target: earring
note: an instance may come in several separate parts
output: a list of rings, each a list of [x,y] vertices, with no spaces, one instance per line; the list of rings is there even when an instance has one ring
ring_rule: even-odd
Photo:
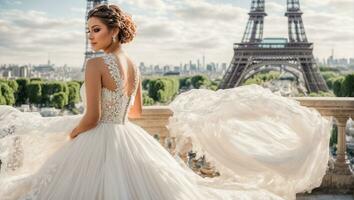
[[[116,37],[114,36],[112,38],[114,43],[115,41],[116,43]]]

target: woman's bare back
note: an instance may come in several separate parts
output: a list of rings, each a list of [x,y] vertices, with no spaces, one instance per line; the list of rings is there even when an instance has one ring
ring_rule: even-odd
[[[126,53],[122,52],[120,53],[112,53],[112,54],[115,58],[115,62],[117,63],[118,71],[120,74],[120,76],[123,80],[123,88],[124,92],[122,92],[128,96],[129,96],[133,93],[134,89],[134,82],[135,76],[136,76],[134,67],[135,67],[130,59],[127,55]],[[111,75],[107,66],[102,67],[102,77],[101,81],[102,83],[102,87],[112,91],[115,91],[117,87],[116,82]]]

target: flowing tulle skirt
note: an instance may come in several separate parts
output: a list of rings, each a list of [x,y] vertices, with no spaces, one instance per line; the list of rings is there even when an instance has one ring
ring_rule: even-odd
[[[48,199],[60,200],[64,199],[107,200],[130,200],[209,199],[295,199],[295,193],[307,191],[319,186],[326,170],[329,153],[330,121],[323,118],[315,110],[302,107],[295,101],[272,94],[269,90],[254,86],[244,86],[238,88],[214,91],[204,90],[193,90],[180,94],[169,106],[175,112],[168,125],[171,133],[178,137],[177,152],[187,145],[185,141],[192,140],[193,148],[213,162],[221,173],[221,177],[211,178],[202,178],[189,169],[178,157],[171,156],[156,140],[140,127],[128,121],[125,125],[102,123],[71,141],[67,135],[80,120],[82,115],[44,118],[34,114],[20,112],[8,106],[0,106],[0,158],[3,162],[0,174],[0,199]]]

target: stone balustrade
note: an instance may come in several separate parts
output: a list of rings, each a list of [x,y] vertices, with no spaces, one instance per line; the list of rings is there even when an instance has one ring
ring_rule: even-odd
[[[166,146],[166,139],[169,135],[169,132],[166,126],[168,123],[169,117],[173,116],[173,112],[167,107],[169,106],[145,106],[147,107],[143,107],[143,110],[141,118],[135,119],[130,119],[130,121],[142,127],[143,128],[154,137],[158,137],[159,140],[161,145]]]
[[[333,169],[329,169],[327,173],[322,182],[321,189],[322,189],[328,192],[337,192],[348,193],[354,191],[354,175],[349,162],[347,158],[346,149],[346,144],[345,129],[346,123],[349,118],[354,116],[354,98],[348,97],[296,97],[295,100],[299,101],[301,105],[308,107],[314,108],[320,112],[322,116],[332,116],[335,118],[338,129],[337,145],[336,160],[335,158]]]
[[[348,119],[354,115],[354,98],[324,97],[296,97],[295,100],[299,101],[301,105],[313,108],[319,111],[323,117],[327,117],[332,116],[336,119],[336,123],[338,128],[338,133],[337,156],[333,168],[328,170],[327,173],[322,182],[321,189],[331,192],[343,192],[347,193],[354,190],[354,175],[346,156],[345,126]],[[130,120],[143,128],[152,135],[157,136],[158,134],[160,143],[166,148],[166,140],[169,136],[169,132],[166,126],[168,124],[168,120],[173,114],[173,113],[168,106],[148,106],[143,108],[142,118]]]

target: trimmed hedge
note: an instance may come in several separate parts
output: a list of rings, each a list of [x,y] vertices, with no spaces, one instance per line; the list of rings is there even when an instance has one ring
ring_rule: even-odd
[[[165,103],[171,100],[176,95],[177,95],[179,88],[179,82],[177,79],[173,78],[157,78],[159,79],[150,80],[148,88],[148,94],[154,101],[158,101],[164,103]]]
[[[15,103],[15,98],[13,89],[7,84],[4,82],[0,82],[0,105],[14,105]]]

